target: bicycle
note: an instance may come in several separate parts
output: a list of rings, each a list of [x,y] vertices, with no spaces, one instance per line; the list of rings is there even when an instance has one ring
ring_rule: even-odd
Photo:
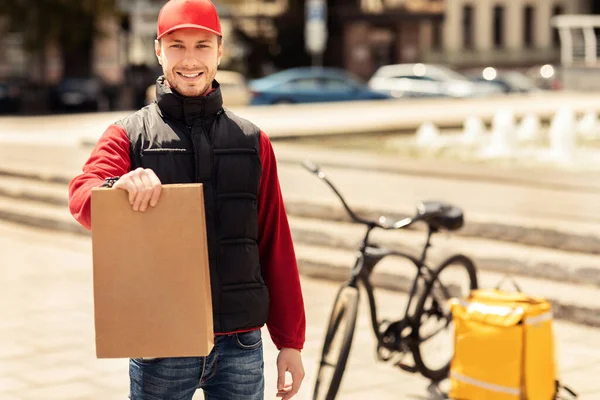
[[[443,330],[451,328],[452,317],[447,300],[460,295],[453,293],[455,287],[443,283],[439,275],[454,265],[468,274],[468,291],[478,289],[476,267],[468,257],[458,254],[449,257],[434,269],[428,267],[425,263],[432,236],[441,230],[453,231],[461,228],[464,222],[463,212],[458,208],[442,202],[419,202],[415,216],[394,221],[382,216],[378,221],[372,221],[359,217],[349,206],[341,194],[318,166],[309,161],[304,161],[302,165],[321,179],[332,189],[353,221],[365,225],[367,229],[359,247],[355,264],[351,271],[349,280],[341,286],[334,301],[326,331],[313,394],[313,400],[334,400],[340,387],[350,352],[356,325],[360,295],[359,284],[366,290],[370,311],[371,323],[377,342],[376,355],[379,360],[386,362],[396,358],[401,359],[394,364],[405,371],[414,373],[418,372],[436,384],[448,377],[452,355],[438,367],[433,367],[426,361],[420,347]],[[374,291],[370,277],[377,264],[388,256],[395,256],[410,260],[418,269],[410,290],[404,317],[395,322],[379,321]],[[419,259],[405,252],[383,248],[370,241],[370,234],[374,229],[398,230],[407,228],[418,222],[427,223],[427,238]],[[440,329],[428,334],[421,328],[432,318],[442,323]],[[414,367],[401,361],[407,353],[413,353]],[[334,352],[334,345],[337,338],[341,339],[338,351]],[[414,311],[410,309],[419,289],[419,294]]]

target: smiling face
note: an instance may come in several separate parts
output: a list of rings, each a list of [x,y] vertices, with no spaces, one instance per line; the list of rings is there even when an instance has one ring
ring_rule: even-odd
[[[175,31],[165,36],[155,43],[156,54],[167,81],[172,89],[184,96],[191,97],[202,96],[210,90],[217,71],[217,67],[220,62],[223,52],[221,40],[217,35],[200,29],[188,28]]]

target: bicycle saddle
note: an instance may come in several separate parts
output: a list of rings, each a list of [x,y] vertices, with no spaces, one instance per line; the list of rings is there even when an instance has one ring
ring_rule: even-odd
[[[459,208],[443,202],[433,201],[425,201],[418,204],[417,209],[417,214],[419,218],[429,224],[431,228],[438,230],[440,229],[444,229],[451,231],[460,229],[464,223],[463,211]]]

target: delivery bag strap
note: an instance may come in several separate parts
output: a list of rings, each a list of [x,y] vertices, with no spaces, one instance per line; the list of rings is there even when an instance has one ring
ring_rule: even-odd
[[[496,290],[500,290],[503,284],[508,281],[514,288],[517,292],[521,293],[522,291],[520,287],[516,282],[513,277],[509,276],[510,275],[505,275],[498,283],[495,288]]]
[[[568,387],[563,385],[558,381],[556,381],[556,383],[555,400],[569,400],[577,398],[578,396],[573,390]],[[567,392],[569,396],[570,397],[566,397],[560,394],[561,391]]]

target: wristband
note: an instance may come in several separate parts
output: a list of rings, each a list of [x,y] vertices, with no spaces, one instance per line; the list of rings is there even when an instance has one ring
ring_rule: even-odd
[[[104,188],[112,188],[115,183],[121,178],[119,177],[108,177],[110,178],[106,178],[103,185],[101,186]]]

